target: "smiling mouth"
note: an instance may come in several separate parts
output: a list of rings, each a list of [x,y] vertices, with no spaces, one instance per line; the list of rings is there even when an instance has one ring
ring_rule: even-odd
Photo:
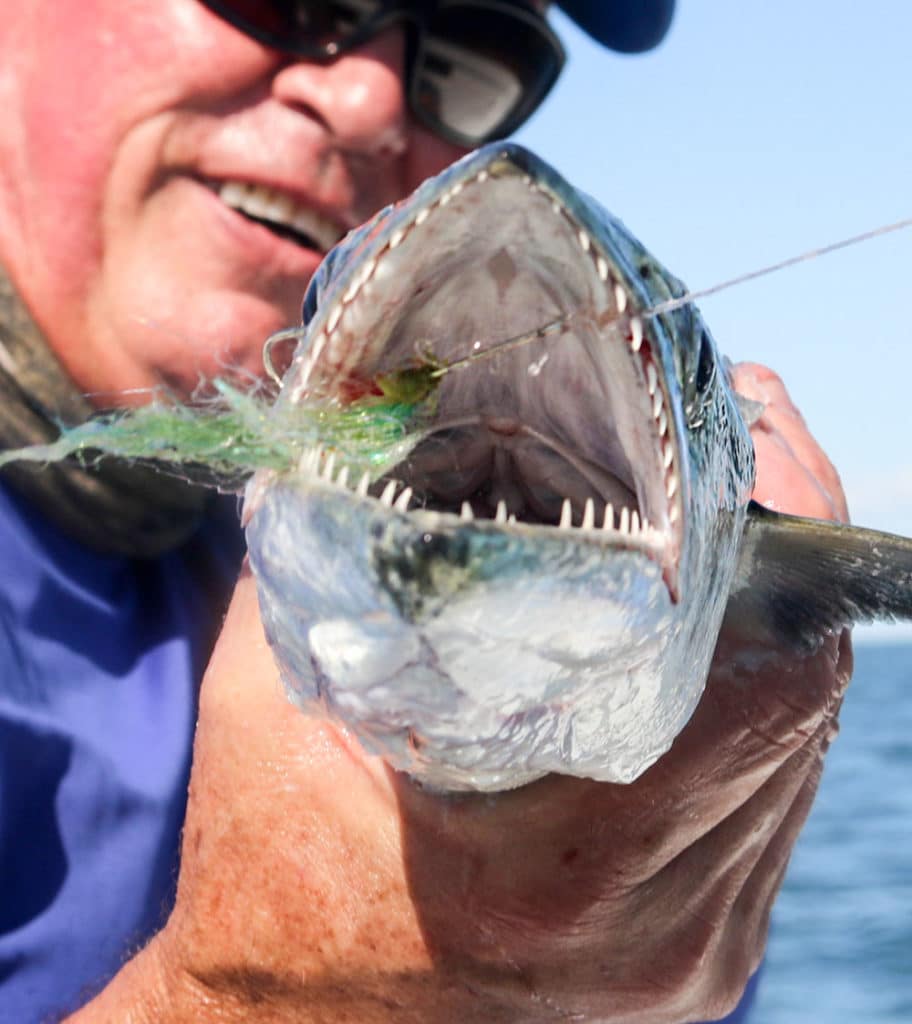
[[[327,217],[297,202],[286,193],[275,188],[236,181],[227,181],[211,185],[223,203],[246,218],[266,228],[281,238],[291,241],[300,246],[325,254],[344,236],[346,230]]]
[[[355,488],[356,495],[421,520],[424,528],[434,529],[454,519],[509,531],[571,530],[588,543],[638,550],[661,565],[674,600],[683,532],[682,468],[673,404],[654,339],[618,264],[558,195],[504,159],[428,201],[406,207],[338,279],[309,328],[310,344],[291,373],[290,401],[311,397],[342,401],[359,386],[430,358],[439,365],[464,364],[440,377],[423,440],[381,480]],[[338,485],[328,453],[317,451],[301,465],[314,486]],[[527,331],[530,342],[495,352],[500,342]],[[534,338],[537,327],[561,322],[564,328],[544,338]]]

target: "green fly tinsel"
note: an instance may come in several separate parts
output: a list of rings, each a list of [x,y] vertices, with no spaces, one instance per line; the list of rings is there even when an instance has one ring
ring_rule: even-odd
[[[377,478],[406,456],[421,439],[420,402],[396,401],[385,395],[365,398],[347,405],[328,402],[277,403],[261,391],[244,391],[222,379],[212,382],[216,397],[188,404],[158,399],[138,408],[104,413],[83,424],[70,428],[62,427],[60,437],[52,443],[0,453],[0,467],[13,461],[56,462],[72,455],[87,463],[106,456],[155,462],[171,472],[198,479],[200,469],[208,482],[232,489],[257,469],[267,468],[282,472],[293,472],[303,454],[318,446],[336,453],[353,471]]]

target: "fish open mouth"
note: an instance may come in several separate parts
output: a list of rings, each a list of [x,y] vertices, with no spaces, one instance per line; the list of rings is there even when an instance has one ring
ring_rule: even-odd
[[[570,200],[515,161],[508,146],[499,158],[471,164],[432,191],[426,186],[362,242],[325,296],[310,326],[310,344],[293,369],[291,400],[312,396],[346,403],[405,369],[437,370],[419,444],[381,480],[355,482],[338,460],[319,450],[303,460],[302,470],[318,486],[344,486],[363,500],[378,500],[394,514],[421,517],[424,529],[455,520],[483,530],[558,531],[586,543],[638,551],[661,565],[672,599],[676,600],[683,511],[678,426],[651,324],[639,315],[643,303],[627,282],[632,271],[609,252]]]

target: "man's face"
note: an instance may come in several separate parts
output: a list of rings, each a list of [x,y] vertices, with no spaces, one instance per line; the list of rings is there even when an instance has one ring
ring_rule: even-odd
[[[419,127],[408,115],[402,76],[404,34],[395,28],[327,65],[294,61],[251,40],[194,0],[83,0],[79,4],[34,0],[3,14],[0,34],[0,260],[80,389],[93,394],[98,405],[114,404],[120,391],[163,384],[187,393],[208,377],[237,369],[260,372],[263,339],[278,328],[297,322],[304,288],[329,244],[384,204],[398,199],[462,152]],[[287,238],[232,208],[239,186],[258,186],[279,220],[296,221],[302,234]]]

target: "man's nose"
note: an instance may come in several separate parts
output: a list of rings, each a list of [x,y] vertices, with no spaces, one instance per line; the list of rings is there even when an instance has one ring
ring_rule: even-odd
[[[405,79],[405,38],[402,29],[389,29],[357,49],[324,64],[302,60],[284,66],[273,78],[273,95],[283,103],[300,110],[321,123],[339,148],[363,153],[400,152],[405,149],[407,95]]]

